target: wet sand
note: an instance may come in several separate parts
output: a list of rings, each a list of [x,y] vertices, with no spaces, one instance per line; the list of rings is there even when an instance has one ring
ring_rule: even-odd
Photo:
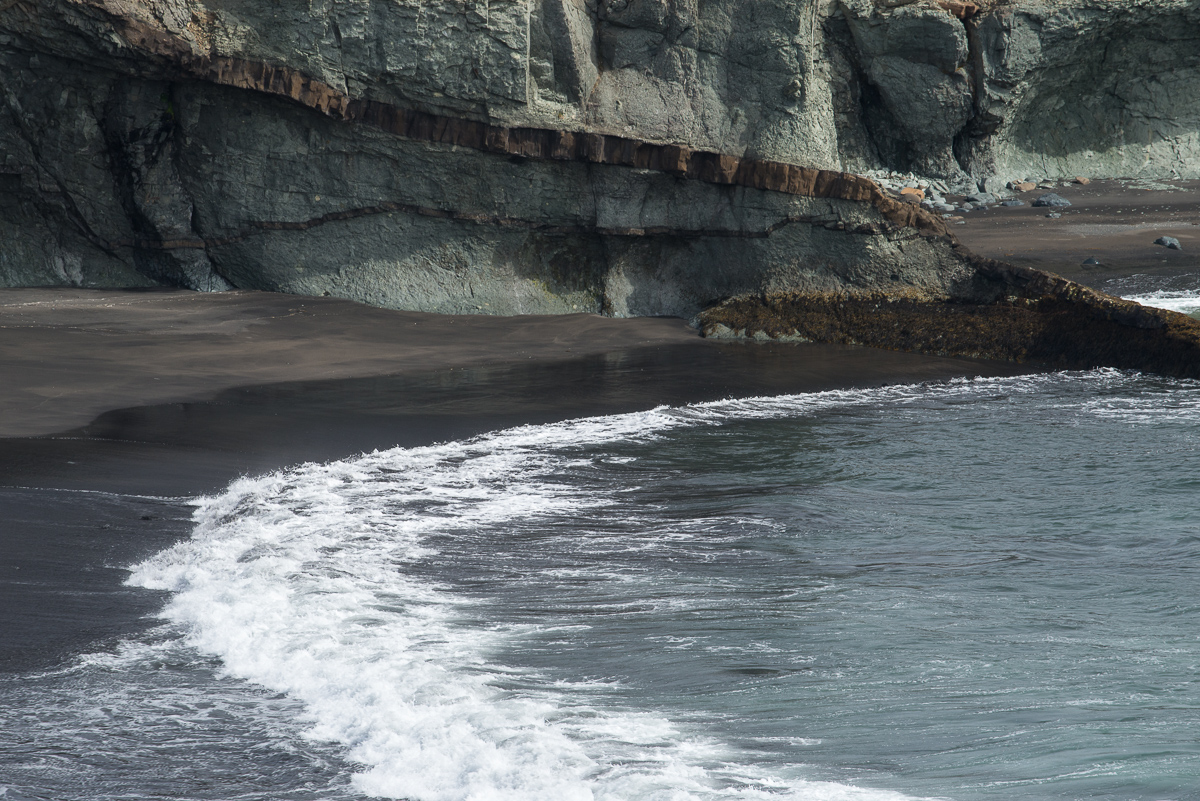
[[[231,387],[303,380],[350,378],[533,360],[569,359],[619,348],[676,344],[693,341],[697,335],[678,319],[615,320],[594,315],[514,318],[436,315],[384,310],[344,300],[247,291],[211,294],[179,290],[127,291],[71,289],[0,289],[0,367],[7,379],[0,393],[0,437],[39,435],[82,425],[106,410],[174,401],[201,400]]]
[[[0,675],[50,667],[75,654],[113,646],[122,636],[155,623],[151,616],[164,600],[156,593],[122,587],[124,567],[170,544],[190,530],[188,496],[218,491],[239,475],[257,474],[305,461],[329,461],[365,451],[457,439],[505,427],[739,396],[791,393],[1029,372],[1030,366],[924,356],[842,346],[716,342],[702,339],[679,319],[614,320],[588,315],[561,317],[449,317],[382,310],[337,300],[254,293],[125,292],[47,289],[0,291],[0,534]]]
[[[1102,291],[1120,295],[1171,289],[1200,288],[1200,181],[1120,181],[1098,180],[1086,185],[1070,183],[1015,194],[1028,205],[1021,207],[995,207],[963,214],[963,222],[950,227],[966,246],[980,255],[1051,272]],[[1055,192],[1073,203],[1065,208],[1032,207],[1032,201],[1045,192]],[[1162,235],[1178,238],[1183,250],[1171,250],[1153,242]],[[1099,266],[1083,266],[1083,262],[1092,257],[1100,262]],[[1051,213],[1061,213],[1057,219],[1046,216]]]
[[[0,370],[7,379],[0,393],[0,484],[22,483],[162,495],[185,495],[217,489],[238,474],[272,469],[302,460],[336,458],[374,448],[424,444],[512,425],[722,398],[1025,372],[1031,367],[840,346],[717,342],[704,339],[675,318],[610,319],[588,314],[553,317],[458,317],[384,310],[340,300],[257,293],[127,292],[41,289],[0,291]]]

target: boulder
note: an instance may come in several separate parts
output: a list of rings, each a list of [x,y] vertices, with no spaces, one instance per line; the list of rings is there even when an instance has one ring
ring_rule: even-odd
[[[988,176],[982,183],[982,191],[998,198],[1010,195],[1008,190],[1011,183],[997,176]]]
[[[1162,236],[1155,240],[1154,244],[1175,250],[1181,250],[1182,246],[1178,239],[1170,236]]]
[[[855,52],[852,58],[862,65],[865,81],[871,85],[892,122],[893,134],[884,134],[868,122],[864,134],[875,139],[885,136],[902,141],[915,172],[957,184],[969,179],[954,155],[954,139],[972,117],[974,105],[968,70],[970,50],[964,25],[941,9],[919,3],[883,10],[872,2],[849,2],[843,6]]]
[[[1036,207],[1068,207],[1072,205],[1070,201],[1055,193],[1045,193],[1037,198],[1032,205]]]

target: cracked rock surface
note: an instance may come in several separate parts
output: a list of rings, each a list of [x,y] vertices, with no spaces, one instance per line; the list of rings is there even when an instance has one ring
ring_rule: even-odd
[[[972,269],[940,224],[871,199],[856,183],[834,178],[789,184],[780,164],[856,173],[872,170],[914,171],[959,186],[1036,175],[1200,175],[1200,5],[1193,0],[1024,0],[982,8],[968,4],[696,0],[279,0],[0,0],[0,285],[241,287],[344,297],[388,307],[435,311],[509,313],[694,314],[715,300],[748,292],[888,292],[934,300],[970,292]]]

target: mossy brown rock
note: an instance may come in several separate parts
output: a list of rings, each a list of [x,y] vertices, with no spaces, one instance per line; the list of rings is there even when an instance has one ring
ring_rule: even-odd
[[[854,344],[944,356],[959,356],[1030,363],[1061,368],[1111,367],[1142,370],[1176,377],[1200,378],[1200,321],[1176,312],[1149,308],[1098,293],[1043,273],[1047,280],[1036,280],[1022,287],[1008,284],[1013,293],[989,303],[908,295],[862,294],[780,293],[732,298],[699,314],[699,325],[706,336]]]

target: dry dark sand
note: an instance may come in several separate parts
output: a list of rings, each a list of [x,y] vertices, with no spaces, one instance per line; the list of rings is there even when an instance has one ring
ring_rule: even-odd
[[[1038,189],[1016,195],[1028,205],[1021,207],[995,207],[963,214],[963,223],[951,227],[965,245],[978,254],[1055,273],[1100,290],[1116,294],[1131,294],[1162,289],[1190,289],[1200,287],[1200,181],[1145,182],[1129,181],[1095,181],[1085,186],[1067,182],[1054,189]],[[1073,205],[1062,209],[1030,206],[1039,195],[1052,191],[1068,199]],[[1161,236],[1176,237],[1184,249],[1170,250],[1153,242]],[[1090,257],[1101,261],[1100,267],[1085,267],[1082,263]],[[1049,213],[1062,213],[1060,218],[1048,218]]]
[[[180,291],[129,292],[75,289],[0,289],[0,359],[6,384],[0,394],[0,438],[43,434],[81,426],[108,409],[207,398],[226,388],[291,381],[361,377],[534,360],[565,359],[630,347],[660,346],[694,341],[696,335],[678,319],[613,320],[595,315],[513,318],[436,315],[390,311],[341,300],[255,292],[209,294]]]

